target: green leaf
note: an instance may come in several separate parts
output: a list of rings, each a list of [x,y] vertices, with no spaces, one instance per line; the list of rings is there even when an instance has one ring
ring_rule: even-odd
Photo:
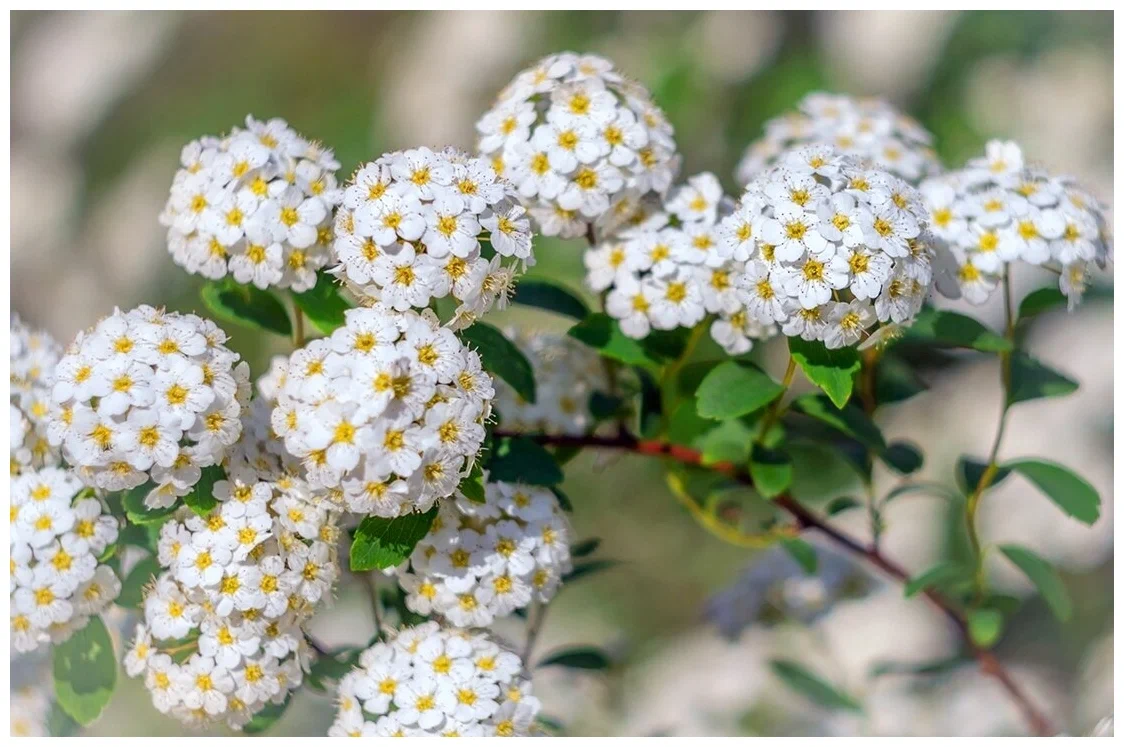
[[[617,417],[625,412],[625,400],[620,397],[609,395],[599,391],[593,391],[590,396],[588,402],[588,409],[593,418],[597,421],[609,420]]]
[[[793,477],[793,465],[791,457],[785,452],[780,450],[769,449],[756,444],[751,451],[749,470],[756,490],[763,497],[770,500],[786,491],[792,483]]]
[[[512,342],[498,329],[484,322],[477,322],[458,333],[461,339],[476,349],[480,356],[484,368],[507,382],[524,401],[534,404],[536,397],[535,382],[532,366],[516,345]]]
[[[356,529],[350,549],[350,567],[353,572],[362,572],[378,569],[383,570],[395,567],[408,558],[419,541],[425,537],[439,509],[436,504],[426,513],[413,513],[391,519],[374,516],[366,516]]]
[[[723,422],[710,430],[697,441],[698,448],[702,451],[702,464],[709,465],[721,462],[731,462],[738,465],[744,464],[749,458],[754,437],[753,431],[741,420],[731,419]]]
[[[986,608],[967,611],[969,637],[974,643],[983,648],[989,648],[997,642],[1002,634],[1003,616],[998,610]]]
[[[824,423],[849,436],[877,452],[882,453],[886,448],[885,440],[877,426],[860,408],[850,405],[838,410],[832,402],[822,395],[808,394],[797,398],[793,404],[797,410]]]
[[[110,700],[117,683],[117,662],[110,635],[100,616],[93,616],[85,627],[62,643],[55,646],[53,652],[53,673],[56,698],[61,708],[80,725],[88,725],[100,715]]]
[[[853,389],[854,377],[861,367],[859,356],[855,348],[849,347],[832,350],[827,349],[822,342],[804,340],[798,337],[790,337],[788,341],[789,350],[792,357],[801,368],[808,379],[826,393],[836,407],[841,408],[850,400]]]
[[[928,386],[922,381],[914,370],[904,361],[897,357],[886,353],[878,364],[875,373],[876,382],[875,387],[876,401],[881,405],[890,404],[907,400],[928,390]]]
[[[955,502],[963,501],[963,496],[954,489],[944,484],[936,482],[918,482],[899,485],[888,492],[882,500],[883,505],[887,504],[902,496],[913,493],[921,493],[926,495],[943,497]]]
[[[903,440],[889,444],[880,455],[883,461],[901,474],[910,474],[920,469],[923,464],[923,454],[912,444]]]
[[[940,346],[969,348],[984,352],[1000,352],[1012,350],[1012,343],[1001,336],[989,330],[976,319],[954,312],[929,308],[922,311],[906,331],[904,338],[908,340]]]
[[[1062,306],[1067,303],[1067,299],[1057,287],[1044,287],[1030,293],[1020,303],[1018,311],[1018,320],[1021,322],[1034,316],[1052,309],[1057,306]]]
[[[1078,384],[1064,375],[1051,369],[1025,353],[1018,351],[1011,356],[1009,385],[1007,401],[1008,405],[1040,398],[1063,396],[1070,394],[1078,388]]]
[[[469,501],[482,504],[486,502],[486,496],[482,470],[479,462],[475,462],[468,476],[462,479],[458,487],[459,492]]]
[[[249,722],[240,728],[244,734],[259,734],[271,728],[281,717],[287,709],[292,699],[290,694],[282,703],[270,703],[255,714]]]
[[[818,566],[818,556],[813,546],[806,542],[797,538],[781,540],[781,545],[800,566],[806,574],[811,575],[815,574]]]
[[[629,338],[622,333],[616,321],[604,313],[592,313],[583,320],[569,329],[567,334],[599,351],[601,355],[630,365],[656,367],[661,362],[651,358],[639,341]]]
[[[220,503],[214,496],[214,486],[216,482],[226,480],[227,476],[224,469],[221,465],[213,465],[202,469],[200,479],[189,493],[183,497],[184,503],[199,516],[206,516]]]
[[[538,663],[536,667],[557,666],[590,670],[604,670],[609,668],[611,664],[609,657],[598,648],[585,646],[565,649],[554,652]]]
[[[335,282],[331,276],[324,272],[320,272],[314,287],[302,293],[293,293],[293,300],[316,329],[325,335],[329,335],[336,329],[345,324],[345,312],[352,307],[341,293],[341,286]]]
[[[1100,515],[1100,496],[1092,485],[1062,465],[1050,461],[1034,459],[1021,459],[1007,462],[1002,467],[1019,473],[1032,482],[1048,497],[1068,515],[1090,526],[1097,521]]]
[[[1065,587],[1052,565],[1028,549],[1014,545],[1000,545],[999,549],[1032,581],[1056,617],[1062,621],[1068,621],[1072,615],[1073,606]]]
[[[598,559],[575,563],[572,569],[569,573],[563,575],[562,580],[563,584],[568,584],[582,577],[600,572],[619,565],[619,561],[608,559]]]
[[[987,464],[967,456],[962,456],[957,460],[956,474],[957,483],[965,495],[970,495],[975,491],[987,468]],[[997,485],[1009,475],[1011,470],[999,465],[989,483],[989,488]]]
[[[960,563],[950,562],[940,563],[927,570],[913,577],[905,584],[904,593],[905,597],[911,597],[925,589],[940,586],[963,579],[970,576],[970,570]]]
[[[791,660],[775,659],[769,662],[772,671],[788,686],[821,707],[833,710],[845,710],[861,712],[863,708],[853,697],[837,689],[806,669],[801,665]]]
[[[574,509],[572,502],[568,495],[560,488],[556,485],[548,487],[555,496],[561,508],[568,513],[572,513]]]
[[[713,368],[701,382],[696,393],[698,415],[705,418],[723,420],[740,417],[762,408],[782,394],[783,388],[762,371],[751,364],[728,361]]]
[[[82,727],[62,709],[57,700],[52,700],[47,716],[47,728],[49,736],[56,737],[67,737],[72,736]]]
[[[361,652],[360,648],[349,648],[332,654],[319,656],[311,666],[306,681],[311,688],[323,692],[329,689],[328,681],[338,681],[350,672],[355,665]]]
[[[156,577],[161,573],[162,568],[156,557],[150,555],[139,561],[132,569],[122,583],[121,591],[115,602],[118,606],[133,609],[141,609],[142,605],[144,588]]]
[[[589,315],[589,309],[583,300],[576,294],[560,285],[540,279],[524,279],[518,283],[511,301],[518,304],[539,308],[582,321]]]
[[[286,309],[279,299],[270,292],[251,285],[238,284],[229,277],[221,281],[211,281],[204,285],[200,292],[203,303],[214,316],[222,320],[248,326],[287,337],[292,335],[292,326]]]
[[[507,438],[498,443],[494,455],[489,464],[490,480],[548,486],[560,484],[564,476],[551,454],[541,445],[525,437]]]
[[[825,508],[827,515],[833,516],[851,509],[861,507],[862,504],[852,497],[848,496],[841,496],[841,497],[831,500]]]
[[[667,439],[674,443],[689,446],[693,446],[698,438],[715,426],[713,420],[700,417],[697,412],[696,401],[693,397],[688,397],[679,402],[672,413],[668,426]]]
[[[145,506],[144,501],[146,496],[154,488],[154,484],[150,481],[143,485],[130,489],[123,494],[122,502],[129,522],[133,524],[142,525],[157,523],[161,523],[176,510],[177,504],[162,508],[152,509]]]
[[[577,558],[586,556],[592,554],[600,545],[602,541],[598,538],[591,538],[577,543],[571,547],[570,554],[572,558]]]

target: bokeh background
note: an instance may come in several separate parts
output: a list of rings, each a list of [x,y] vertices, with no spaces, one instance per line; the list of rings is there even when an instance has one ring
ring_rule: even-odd
[[[1113,44],[1111,13],[913,12],[13,13],[11,17],[11,309],[65,342],[113,308],[145,302],[198,311],[198,282],[171,263],[157,218],[185,141],[239,124],[245,115],[285,117],[300,131],[335,148],[345,173],[385,151],[418,145],[473,147],[475,121],[510,77],[545,53],[567,49],[603,53],[650,89],[675,126],[686,174],[712,169],[731,191],[737,158],[766,122],[815,89],[885,96],[928,126],[947,165],[958,166],[995,135],[1019,140],[1032,159],[1075,176],[1112,205]],[[753,625],[731,642],[703,618],[705,603],[755,561],[754,552],[725,545],[692,523],[667,491],[656,464],[585,455],[569,467],[565,489],[575,502],[578,535],[603,538],[601,554],[622,563],[565,590],[552,606],[539,651],[570,643],[602,644],[617,661],[607,674],[539,670],[535,683],[547,713],[577,735],[1019,734],[1026,728],[1003,693],[969,664],[922,676],[878,673],[886,666],[945,661],[957,653],[956,639],[938,615],[893,587],[875,586],[861,597],[843,599],[812,624]],[[987,566],[993,586],[1026,598],[996,652],[1067,733],[1084,734],[1112,710],[1112,287],[1106,274],[1077,312],[1045,314],[1028,332],[1026,345],[1036,356],[1082,383],[1078,394],[1016,407],[1001,456],[1039,455],[1063,462],[1091,481],[1105,498],[1103,517],[1092,529],[1067,519],[1029,485],[1012,477],[988,495],[980,511],[987,541],[1018,541],[1059,565],[1077,609],[1067,624],[1057,623],[1014,568],[993,555]],[[928,455],[921,477],[950,484],[959,454],[985,455],[998,413],[995,359],[968,355],[949,358],[922,373],[931,391],[879,413],[886,433],[918,442]],[[915,572],[956,551],[958,518],[940,498],[915,495],[890,505],[885,546]],[[821,710],[779,684],[766,663],[775,656],[799,659],[865,704],[862,716]],[[139,682],[125,681],[109,711],[89,732],[102,735],[168,735],[179,728],[153,711]],[[361,643],[372,630],[365,599],[345,588],[314,630],[329,643]],[[273,730],[278,735],[323,735],[335,707],[328,697],[304,693]],[[542,240],[532,273],[580,287],[580,244]],[[243,330],[234,330],[234,345],[260,372],[271,351]],[[499,314],[498,322],[558,329],[559,321],[529,310]],[[802,475],[808,495],[840,493],[828,475]],[[1015,276],[1017,296],[1050,281],[1029,271]],[[783,345],[759,353],[770,371],[783,366]],[[838,517],[854,533],[865,534],[861,510]],[[995,326],[1002,311],[995,305],[971,311]],[[891,475],[876,475],[881,493],[894,485]]]

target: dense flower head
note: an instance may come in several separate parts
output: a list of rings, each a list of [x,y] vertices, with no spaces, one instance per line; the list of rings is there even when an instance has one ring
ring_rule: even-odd
[[[530,223],[511,186],[499,177],[487,161],[450,148],[436,153],[425,147],[387,154],[361,167],[347,185],[335,224],[334,259],[340,264],[333,270],[360,298],[379,301],[397,310],[428,307],[432,300],[452,296],[460,302],[456,312],[457,324],[468,324],[498,302],[502,309],[517,272],[534,263]]]
[[[641,340],[653,331],[695,327],[711,313],[716,317],[710,333],[727,350],[735,355],[749,350],[753,340],[769,336],[773,331],[771,323],[760,323],[746,313],[736,294],[735,279],[744,273],[744,262],[733,257],[720,255],[719,219],[732,208],[714,174],[702,173],[689,178],[685,184],[672,189],[663,201],[648,200],[640,219],[585,254],[586,284],[596,292],[607,292],[605,311],[619,321],[623,334]]]
[[[361,654],[358,666],[339,681],[337,717],[328,732],[329,736],[530,736],[541,703],[532,693],[532,687],[518,655],[500,646],[488,634],[440,627],[436,622],[427,622],[412,628],[404,628],[389,641],[376,643]]]
[[[591,223],[600,236],[631,215],[639,199],[650,192],[663,194],[673,182],[679,163],[671,125],[641,85],[625,78],[607,58],[566,52],[549,56],[521,73],[501,92],[492,108],[477,122],[479,152],[490,160],[498,173],[514,184],[542,234],[569,237],[585,235]]]
[[[933,282],[935,253],[919,192],[901,179],[823,146],[810,146],[789,152],[778,165],[752,181],[733,213],[722,220],[716,231],[718,237],[717,256],[744,262],[744,270],[734,281],[736,298],[759,324],[779,325],[784,335],[822,341],[829,349],[853,345],[865,338],[875,323],[908,324],[919,311]]]
[[[913,184],[942,171],[942,166],[931,146],[933,136],[914,120],[883,100],[874,98],[859,98],[815,91],[804,97],[794,111],[768,121],[762,138],[749,146],[737,167],[737,177],[740,183],[747,184],[760,174],[780,161],[788,150],[807,145],[827,145],[868,165],[888,172]]]
[[[199,479],[202,468],[220,463],[240,435],[242,413],[249,396],[249,367],[224,345],[228,336],[210,320],[142,305],[127,312],[116,310],[90,330],[80,333],[56,367],[49,435],[52,444],[61,444],[65,457],[86,484],[112,492],[137,487],[151,480],[156,485],[145,500],[150,507],[171,505],[177,497],[187,494]]]
[[[55,369],[62,355],[62,347],[46,332],[32,329],[13,313],[10,324],[10,417],[11,429],[10,452],[10,474],[14,476],[29,468],[35,469],[58,464],[60,456],[57,448],[52,447],[47,436],[51,392]]]
[[[1079,301],[1088,281],[1091,261],[1104,268],[1112,251],[1103,204],[1068,177],[1054,177],[1041,168],[1026,163],[1020,147],[1012,142],[992,141],[987,144],[985,156],[968,162],[964,169],[926,181],[921,186],[932,232],[950,248],[959,267],[957,274],[964,297],[974,303],[983,303],[997,287],[1010,262],[1021,261],[1058,270],[1060,290],[1069,298],[1071,307]]]
[[[301,460],[308,483],[313,489],[332,491],[350,511],[387,517],[428,509],[436,500],[451,495],[471,466],[484,440],[484,421],[489,417],[494,390],[491,378],[481,367],[480,355],[464,346],[449,328],[440,326],[430,310],[397,312],[383,304],[348,310],[345,324],[327,338],[315,340],[291,355],[271,418],[273,432],[282,439],[288,452]]]
[[[303,623],[328,599],[340,571],[337,552],[339,514],[327,506],[309,501],[304,493],[279,483],[246,481],[234,477],[216,482],[213,493],[219,504],[203,516],[183,507],[161,526],[156,557],[163,570],[145,591],[142,621],[124,661],[128,675],[143,678],[157,709],[193,726],[223,722],[237,729],[268,704],[280,704],[300,685],[311,655],[302,630]]]
[[[99,563],[99,558],[118,537],[118,522],[89,491],[83,491],[82,483],[71,471],[57,467],[46,467],[36,471],[28,470],[11,480],[10,513],[10,616],[11,644],[18,651],[29,651],[48,641],[61,642],[85,625],[91,616],[97,614],[116,598],[121,583],[109,565]]]
[[[525,400],[508,384],[498,378],[495,383],[496,393],[495,404],[504,428],[509,430],[574,435],[585,433],[595,424],[588,407],[592,393],[609,391],[604,364],[593,349],[567,335],[511,328],[504,333],[516,344],[531,365],[534,373],[536,400],[532,403]]]
[[[406,592],[406,606],[421,615],[436,615],[459,627],[484,627],[536,600],[545,603],[553,597],[564,574],[571,570],[569,542],[572,532],[553,492],[540,486],[485,481],[485,502],[473,502],[458,493],[455,501],[444,501],[426,537],[415,547],[408,562],[397,570],[400,585]]]
[[[316,284],[316,271],[328,262],[333,210],[342,200],[335,173],[339,166],[331,151],[301,136],[280,118],[261,122],[247,115],[245,129],[236,127],[227,137],[205,137],[187,144],[181,152],[181,167],[175,175],[169,198],[159,220],[168,227],[167,242],[174,261],[192,273],[216,280],[231,274],[235,281],[263,288],[272,286],[302,292]]]

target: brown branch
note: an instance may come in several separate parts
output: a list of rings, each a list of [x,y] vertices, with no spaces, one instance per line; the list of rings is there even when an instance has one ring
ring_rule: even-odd
[[[582,435],[578,436],[517,433],[497,430],[495,437],[527,437],[543,445],[569,447],[585,447],[620,450],[645,455],[669,458],[684,464],[720,472],[745,485],[752,487],[752,478],[747,471],[730,462],[703,464],[702,452],[691,448],[663,441],[639,439],[627,432],[611,436]],[[982,672],[997,679],[1018,705],[1036,735],[1051,736],[1056,733],[1048,718],[1034,705],[993,653],[976,645],[971,641],[965,616],[946,597],[931,589],[925,589],[921,594],[952,622],[977,661]],[[783,494],[773,499],[773,503],[794,517],[800,529],[816,529],[837,545],[862,558],[896,581],[904,584],[911,577],[906,570],[873,546],[865,544],[831,525],[816,515],[789,494]]]

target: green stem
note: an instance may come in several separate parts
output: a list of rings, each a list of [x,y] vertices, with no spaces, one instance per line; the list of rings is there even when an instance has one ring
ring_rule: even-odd
[[[771,428],[779,419],[785,409],[781,404],[794,379],[797,366],[796,360],[790,355],[788,359],[786,370],[781,383],[782,390],[769,406],[762,418],[757,435],[754,442],[757,445],[763,444]]]
[[[381,637],[384,631],[382,607],[377,581],[373,573],[363,574],[368,593],[375,629],[375,633]]]
[[[298,349],[303,347],[305,343],[304,320],[303,312],[299,306],[294,303],[293,346]]]
[[[978,598],[982,598],[986,590],[986,579],[984,571],[984,557],[985,551],[980,538],[976,521],[978,509],[984,493],[991,484],[998,472],[998,454],[1006,428],[1009,410],[1009,400],[1011,357],[1011,351],[1001,351],[999,355],[1002,402],[998,425],[989,454],[987,465],[978,483],[969,496],[966,503],[966,519],[969,541],[975,560],[975,571],[974,575]],[[1014,318],[1009,273],[1004,272],[1003,291],[1005,318],[1004,337],[1014,345]]]

